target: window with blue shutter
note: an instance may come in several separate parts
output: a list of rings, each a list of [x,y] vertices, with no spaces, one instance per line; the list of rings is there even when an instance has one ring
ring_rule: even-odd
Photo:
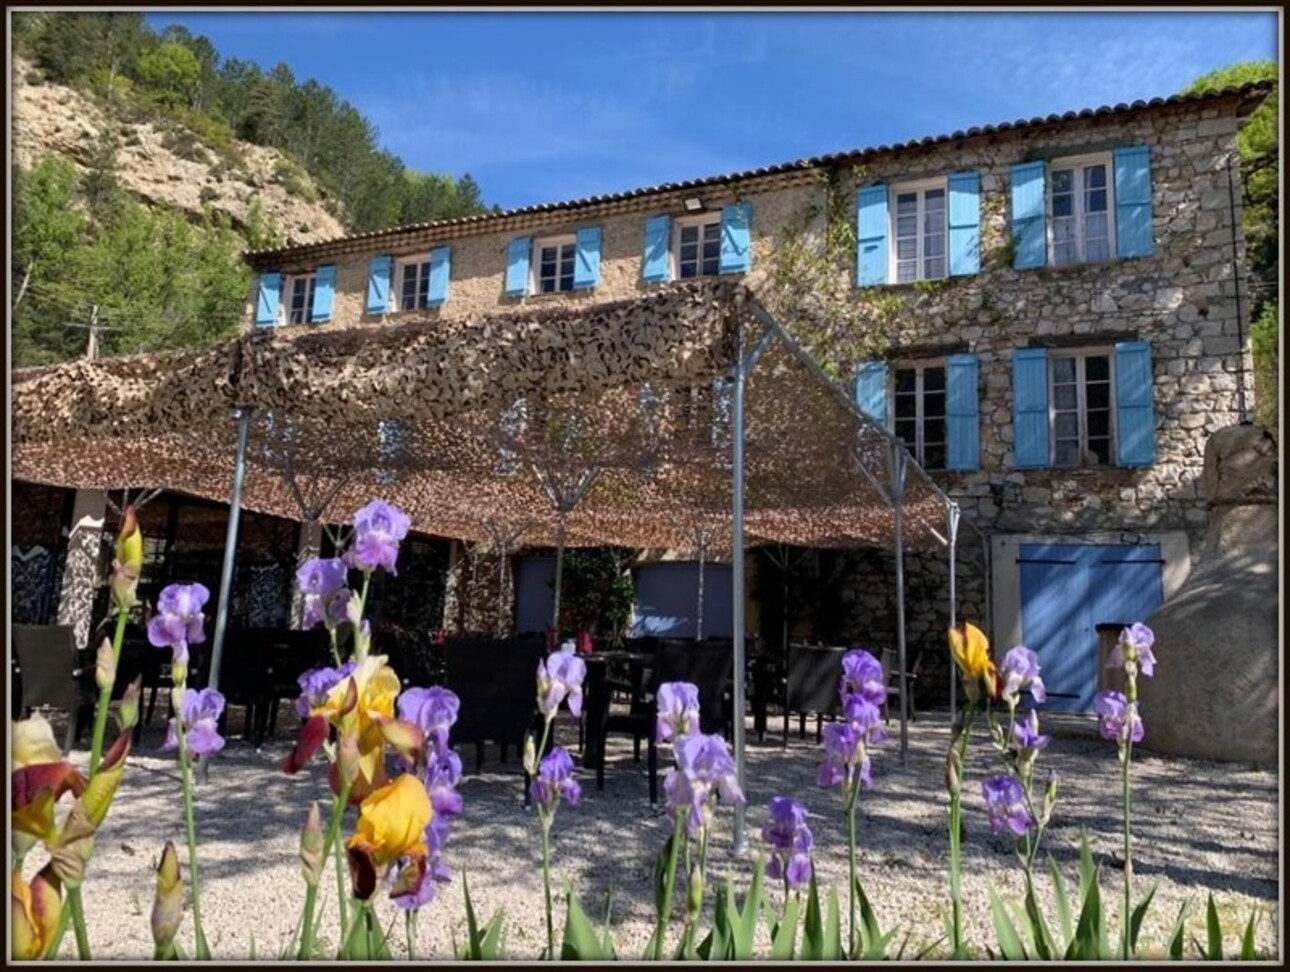
[[[393,260],[392,256],[387,254],[373,257],[370,262],[369,269],[369,283],[367,297],[367,313],[372,314],[385,314],[389,307],[391,269]]]
[[[1014,165],[1011,170],[1011,196],[1012,236],[1015,249],[1013,266],[1017,269],[1044,267],[1047,261],[1047,246],[1045,180],[1045,167],[1042,161]]]
[[[1023,469],[1048,467],[1049,463],[1048,357],[1045,348],[1032,349],[1016,349],[1013,353],[1014,440],[1016,466]]]
[[[258,280],[255,323],[257,327],[267,327],[276,325],[281,293],[282,276],[280,272],[261,273]]]
[[[1116,220],[1116,250],[1119,257],[1142,257],[1154,254],[1154,242],[1152,230],[1152,189],[1149,147],[1120,147],[1113,152]]]
[[[505,278],[505,295],[509,297],[518,297],[526,294],[529,280],[529,261],[531,237],[518,237],[509,242],[507,254],[507,266]]]
[[[592,289],[598,284],[600,275],[600,261],[602,232],[600,227],[579,228],[576,233],[576,252],[573,285],[574,289]]]
[[[429,256],[429,279],[427,301],[427,307],[439,307],[446,303],[448,299],[451,270],[451,247],[439,247],[431,250]]]
[[[1153,380],[1150,345],[1146,342],[1120,342],[1115,345],[1115,391],[1117,434],[1117,461],[1120,466],[1136,467],[1151,466],[1155,460],[1155,430]]]
[[[665,214],[648,218],[646,222],[644,248],[642,264],[642,279],[648,283],[666,282],[670,277],[669,243],[671,232],[671,218]]]
[[[949,272],[951,276],[979,273],[980,267],[980,223],[979,174],[973,171],[950,174],[948,178],[949,203],[948,212],[949,238]]]
[[[857,196],[857,261],[856,278],[858,287],[872,286],[886,283],[888,276],[888,191],[885,183],[861,189]]]
[[[950,355],[946,361],[948,459],[946,465],[949,470],[965,471],[979,469],[979,415],[978,360],[974,354]]]
[[[747,202],[722,206],[721,226],[720,273],[746,273],[750,268],[751,255],[750,228],[752,216],[752,204]]]
[[[315,323],[330,321],[333,313],[333,303],[336,267],[332,265],[325,265],[317,268],[315,276],[315,291],[310,320]]]
[[[882,361],[870,361],[859,364],[856,376],[856,403],[859,409],[881,427],[886,428],[887,420],[887,364]]]

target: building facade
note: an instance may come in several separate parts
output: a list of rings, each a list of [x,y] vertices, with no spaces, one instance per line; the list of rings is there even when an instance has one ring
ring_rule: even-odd
[[[244,328],[374,327],[411,318],[443,327],[523,306],[570,306],[639,296],[695,276],[738,275],[804,343],[833,327],[827,346],[863,410],[897,434],[985,538],[959,555],[960,617],[989,620],[1000,649],[1023,642],[1040,651],[1056,705],[1086,710],[1096,688],[1097,625],[1147,618],[1185,579],[1208,518],[1199,487],[1205,438],[1251,414],[1253,386],[1242,318],[1245,293],[1236,131],[1267,89],[1251,88],[1073,113],[672,185],[249,254],[256,276]],[[834,636],[849,641],[894,641],[890,551],[850,552],[829,569],[841,591]],[[944,671],[947,565],[940,558],[912,558],[909,642],[928,653],[928,672]],[[826,274],[828,287],[800,286],[803,266]]]

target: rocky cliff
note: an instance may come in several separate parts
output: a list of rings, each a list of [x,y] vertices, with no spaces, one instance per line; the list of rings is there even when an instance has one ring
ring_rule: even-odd
[[[30,63],[15,56],[13,67],[13,155],[16,165],[30,167],[49,151],[63,154],[84,172],[106,136],[116,136],[118,179],[123,188],[147,204],[167,204],[198,217],[206,206],[228,215],[236,228],[245,227],[252,201],[257,199],[264,216],[272,219],[289,243],[308,243],[344,235],[345,229],[336,213],[342,211],[338,201],[328,198],[303,170],[274,149],[238,142],[216,148],[203,144],[195,134],[168,120],[138,123],[110,116],[95,100],[69,87],[45,82],[31,83],[39,76]]]

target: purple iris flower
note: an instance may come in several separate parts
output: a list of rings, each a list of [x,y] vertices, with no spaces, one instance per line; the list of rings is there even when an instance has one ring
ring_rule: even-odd
[[[762,830],[762,837],[772,848],[771,858],[767,865],[767,874],[774,879],[784,879],[790,888],[799,888],[808,883],[812,875],[811,851],[813,847],[813,837],[806,823],[807,810],[803,804],[789,797],[777,796],[771,798],[769,805],[771,823]]]
[[[532,783],[531,793],[534,800],[549,813],[553,813],[562,797],[571,806],[578,804],[581,794],[581,787],[573,777],[574,767],[572,758],[564,747],[556,747],[540,762],[538,772]]]
[[[218,721],[226,704],[223,695],[214,689],[185,689],[178,719],[182,717],[185,733],[185,742],[189,755],[202,756],[219,751],[226,743],[217,731]],[[171,717],[163,749],[177,748],[179,743],[176,719]]]
[[[434,753],[441,754],[448,750],[449,729],[457,720],[460,704],[458,696],[448,689],[438,686],[427,688],[410,688],[398,698],[399,717],[418,726],[432,744]]]
[[[657,692],[657,708],[656,741],[661,743],[675,737],[680,737],[700,731],[698,687],[689,682],[668,682],[660,685]]]
[[[1018,645],[1009,650],[1002,663],[1000,674],[1002,684],[1001,697],[1013,705],[1022,691],[1029,690],[1035,702],[1042,703],[1046,700],[1046,690],[1039,673],[1041,669],[1036,653],[1027,647]]]
[[[1034,754],[1039,749],[1047,745],[1050,740],[1049,736],[1040,734],[1038,715],[1035,710],[1031,710],[1027,719],[1015,723],[1013,729],[1013,742],[1023,757]]]
[[[996,835],[1006,826],[1018,837],[1024,836],[1029,829],[1035,822],[1027,808],[1024,788],[1016,778],[1011,776],[994,776],[983,781],[982,789],[987,805],[991,833]]]
[[[868,750],[869,742],[879,742],[886,738],[885,733],[878,726],[868,730],[850,721],[827,723],[822,731],[825,756],[817,775],[817,785],[826,788],[834,788],[845,785],[850,786],[856,772],[866,789],[872,789],[871,762]]]
[[[675,819],[678,813],[687,812],[687,832],[694,838],[709,824],[717,798],[732,803],[745,803],[745,798],[738,781],[735,764],[724,739],[716,734],[691,733],[678,739],[674,746],[676,768],[669,772],[664,782],[669,816]]]
[[[537,699],[539,709],[546,718],[552,718],[559,708],[561,702],[567,699],[569,710],[575,716],[580,716],[583,697],[583,684],[586,674],[586,663],[572,652],[560,650],[539,661],[537,673]]]
[[[346,619],[346,608],[351,594],[346,586],[347,566],[341,558],[313,558],[302,565],[296,573],[297,586],[303,596],[304,613],[302,622],[305,629],[310,629],[321,623],[333,629]]]
[[[428,850],[426,870],[418,886],[405,894],[391,896],[392,900],[403,910],[417,910],[433,900],[437,885],[451,881],[451,871],[444,856],[444,851],[454,820],[461,815],[464,800],[455,788],[461,777],[462,765],[459,756],[449,748],[431,756],[423,780],[434,811],[433,817],[424,834]]]
[[[323,667],[307,670],[297,680],[302,693],[296,702],[296,710],[301,719],[308,719],[314,708],[323,704],[332,688],[354,671],[357,663],[347,662],[338,668]]]
[[[402,510],[382,500],[374,500],[355,514],[353,544],[347,556],[351,566],[368,573],[382,567],[393,576],[398,576],[395,567],[399,549],[399,542],[405,538],[410,529],[411,520]]]
[[[843,673],[840,684],[841,697],[858,696],[875,707],[881,706],[886,700],[887,695],[885,679],[881,663],[873,654],[863,648],[849,650],[842,658]]]
[[[1094,698],[1094,708],[1099,718],[1099,729],[1103,738],[1116,741],[1122,746],[1129,742],[1138,743],[1144,738],[1144,727],[1137,709],[1137,704],[1128,702],[1124,694],[1117,691],[1101,691]]]
[[[163,589],[158,599],[157,607],[158,613],[149,620],[147,627],[149,642],[156,647],[172,649],[174,663],[186,664],[188,660],[188,645],[205,642],[203,607],[210,598],[210,591],[200,583],[188,584],[172,584]]]
[[[1107,660],[1107,668],[1124,668],[1126,652],[1136,659],[1140,670],[1144,676],[1152,677],[1156,660],[1153,653],[1154,633],[1151,628],[1142,623],[1137,623],[1123,629],[1117,643],[1110,653]]]

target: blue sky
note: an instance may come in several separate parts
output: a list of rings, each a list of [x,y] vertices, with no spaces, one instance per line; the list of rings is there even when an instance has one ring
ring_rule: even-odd
[[[880,13],[544,12],[540,13],[342,12],[148,14],[154,28],[176,22],[210,38],[222,55],[256,61],[266,68],[285,61],[300,82],[313,76],[362,111],[378,127],[382,143],[414,169],[473,174],[487,202],[510,208],[735,171],[833,151],[884,144],[998,122],[1173,94],[1200,74],[1236,61],[1278,58],[1276,13],[1243,11],[1216,13]]]

